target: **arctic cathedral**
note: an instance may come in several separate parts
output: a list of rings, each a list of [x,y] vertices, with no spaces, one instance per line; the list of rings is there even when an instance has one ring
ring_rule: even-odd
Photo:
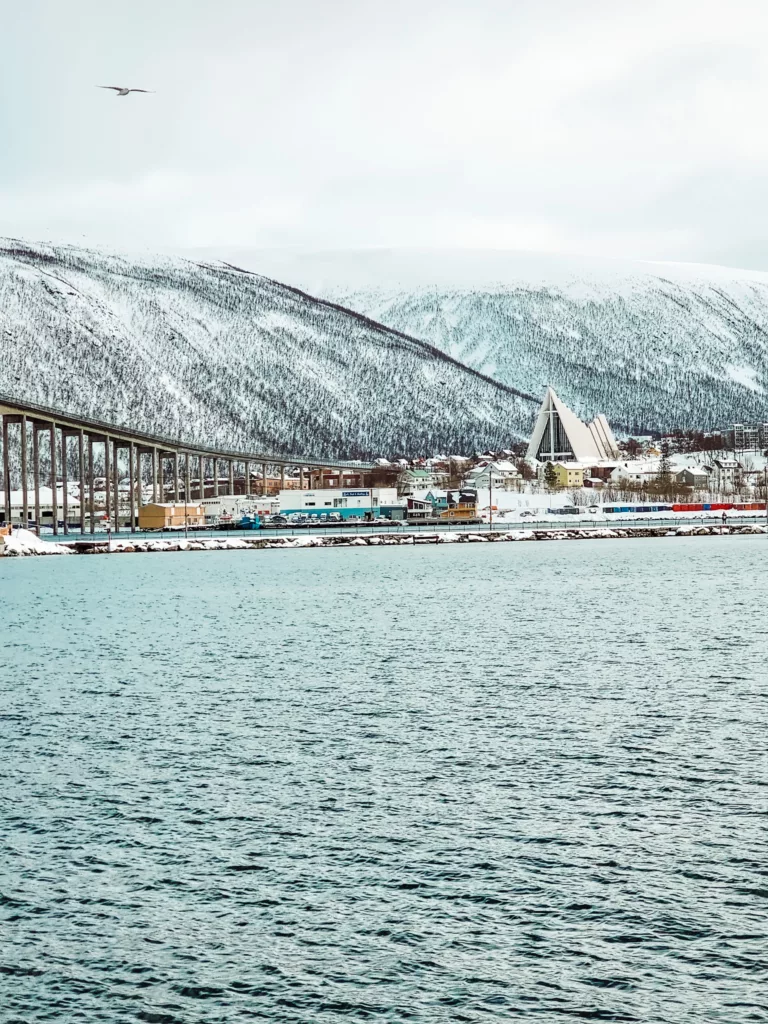
[[[605,416],[600,414],[588,424],[584,422],[558,398],[553,388],[548,387],[528,446],[527,456],[542,462],[575,462],[591,463],[615,460],[619,454],[615,439]]]

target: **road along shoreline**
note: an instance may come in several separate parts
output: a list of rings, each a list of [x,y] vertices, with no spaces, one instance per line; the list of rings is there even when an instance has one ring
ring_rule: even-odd
[[[0,537],[0,556],[13,557],[78,554],[93,555],[195,551],[246,550],[284,550],[306,548],[401,546],[405,545],[487,543],[604,539],[650,538],[768,534],[768,525],[751,523],[743,525],[630,526],[619,528],[561,528],[455,533],[384,533],[353,537],[319,535],[270,537],[265,535],[244,538],[240,537],[193,539],[156,539],[149,537],[132,537],[52,543],[42,540],[29,531],[17,530],[11,535]]]

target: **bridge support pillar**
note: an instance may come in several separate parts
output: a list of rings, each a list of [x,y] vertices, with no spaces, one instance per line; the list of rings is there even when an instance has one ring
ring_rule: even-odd
[[[173,485],[174,501],[177,505],[179,502],[179,459],[178,452],[175,452],[173,456]]]
[[[78,435],[78,463],[79,485],[80,523],[80,533],[85,535],[86,488],[85,465],[84,431],[79,428]]]
[[[228,462],[229,491],[230,496],[234,494],[234,469],[233,460],[229,459]]]
[[[105,436],[103,444],[104,452],[105,484],[105,511],[107,528],[111,530],[111,485],[110,454],[110,439]]]
[[[262,492],[263,496],[267,496],[267,464],[263,462],[262,467]]]
[[[280,486],[281,490],[285,490],[285,485],[286,479],[285,474],[286,468],[284,464],[280,467]]]
[[[57,478],[57,468],[56,435],[55,424],[51,423],[48,429],[49,436],[50,458],[50,479],[52,495],[52,525],[54,535],[58,535],[58,501]]]
[[[246,496],[250,495],[250,462],[245,460],[244,464],[244,468],[245,482],[244,493]]]
[[[114,511],[114,527],[115,533],[118,533],[120,528],[119,515],[119,481],[120,477],[119,468],[119,443],[116,439],[113,443],[113,476],[114,482],[113,489]]]
[[[28,459],[27,428],[27,419],[26,415],[22,415],[21,420],[21,462],[22,507],[23,524],[26,530],[29,526],[28,474],[27,457]]]
[[[213,497],[216,498],[219,496],[219,460],[215,455],[212,460],[213,464]]]
[[[157,463],[157,450],[153,447],[150,452],[152,467],[152,500],[154,504],[158,503],[158,486]]]
[[[136,529],[136,474],[135,470],[136,462],[136,453],[134,441],[129,443],[129,506],[130,530],[133,534]]]
[[[90,525],[89,529],[92,536],[95,532],[95,503],[94,470],[93,438],[89,433],[88,438],[88,497],[89,505]]]
[[[33,481],[34,495],[36,534],[40,536],[40,492],[39,469],[39,443],[38,428],[37,424],[33,422]]]
[[[11,488],[10,465],[8,417],[3,415],[2,429],[3,451],[3,481],[5,512],[5,521],[8,526],[11,521]]]
[[[68,505],[68,476],[67,453],[67,432],[65,428],[62,428],[61,435],[61,452],[62,460],[61,464],[62,492],[63,528],[64,535],[68,535],[69,531],[68,516],[69,512]]]
[[[190,495],[190,458],[189,453],[185,453],[184,487],[184,497],[185,505],[189,503]]]
[[[201,454],[199,457],[200,488],[199,497],[201,501],[205,496],[205,457]]]

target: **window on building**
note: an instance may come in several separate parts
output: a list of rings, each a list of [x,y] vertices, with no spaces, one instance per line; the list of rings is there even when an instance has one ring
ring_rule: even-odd
[[[304,504],[308,507],[314,507],[316,503],[313,501],[311,502],[307,502]]]

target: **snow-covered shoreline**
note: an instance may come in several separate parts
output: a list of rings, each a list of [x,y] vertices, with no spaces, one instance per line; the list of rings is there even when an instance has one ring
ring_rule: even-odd
[[[15,529],[11,535],[0,535],[0,556],[13,557],[36,555],[44,556],[53,555],[69,555],[74,553],[70,547],[40,539],[33,531],[21,529]]]
[[[55,544],[41,540],[29,531],[18,530],[10,537],[0,537],[0,555],[13,557],[43,555],[159,553],[195,551],[276,550],[307,548],[401,546],[406,545],[607,539],[648,538],[768,534],[768,525],[752,523],[739,525],[711,526],[684,524],[677,526],[651,526],[618,528],[526,529],[499,531],[374,534],[366,536],[320,536],[314,535],[270,537],[266,536],[167,540],[148,538],[133,538],[92,541],[76,541]]]

